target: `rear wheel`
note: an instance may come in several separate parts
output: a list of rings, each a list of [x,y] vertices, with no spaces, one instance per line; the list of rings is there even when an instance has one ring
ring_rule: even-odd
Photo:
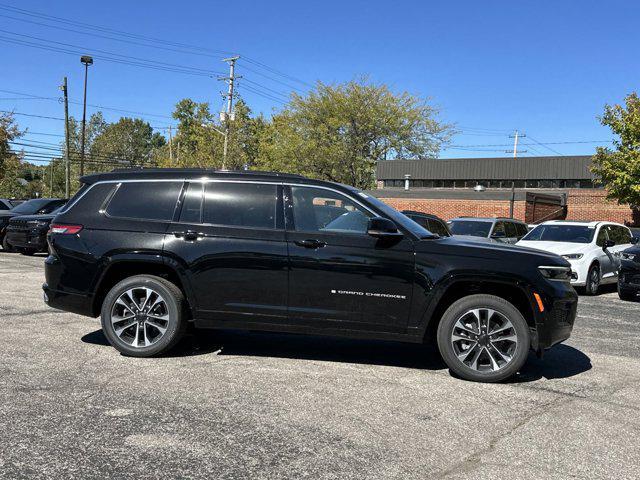
[[[147,357],[157,355],[170,349],[178,342],[184,333],[186,321],[184,317],[184,296],[178,287],[163,278],[147,275],[140,275],[127,278],[114,286],[106,296],[102,306],[101,315],[102,328],[111,345],[123,354],[138,357]]]
[[[510,377],[518,372],[526,360],[530,346],[529,330],[525,319],[515,306],[502,298],[491,295],[479,294],[465,297],[453,303],[444,314],[439,325],[437,336],[439,349],[443,358],[452,372],[467,380],[483,382],[498,382]]]
[[[589,269],[587,276],[585,287],[585,293],[592,296],[597,295],[601,281],[600,270],[598,265],[594,264]]]

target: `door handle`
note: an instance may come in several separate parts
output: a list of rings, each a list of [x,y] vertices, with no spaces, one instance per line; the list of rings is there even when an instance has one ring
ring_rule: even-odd
[[[181,232],[176,232],[174,233],[175,237],[184,239],[184,240],[188,241],[192,241],[197,240],[197,239],[202,237],[203,235],[195,231],[189,230]]]
[[[297,245],[306,248],[314,249],[321,248],[327,245],[325,244],[327,243],[314,239],[306,239],[304,240],[300,240],[293,242]]]

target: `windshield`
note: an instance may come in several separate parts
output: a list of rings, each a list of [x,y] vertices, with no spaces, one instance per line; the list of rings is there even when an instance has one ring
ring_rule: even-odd
[[[11,212],[21,215],[32,215],[37,213],[41,210],[47,208],[51,204],[49,209],[43,213],[47,213],[60,204],[49,199],[34,199],[26,202],[22,203],[11,210]]]
[[[409,231],[419,238],[432,237],[435,235],[403,214],[378,199],[352,187],[349,188],[359,196],[365,199],[381,211],[398,225]]]
[[[449,226],[453,235],[461,235],[481,237],[488,237],[493,222],[487,221],[461,220],[452,220]]]
[[[591,228],[587,226],[560,224],[544,224],[536,227],[527,234],[522,240],[527,241],[549,241],[575,243],[582,243],[587,244],[591,242],[595,233],[595,228]]]

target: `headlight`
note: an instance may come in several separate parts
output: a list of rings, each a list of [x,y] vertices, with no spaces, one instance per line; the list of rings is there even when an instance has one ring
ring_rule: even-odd
[[[620,255],[621,258],[626,260],[630,260],[633,261],[635,258],[635,254],[623,252],[621,252]]]
[[[553,266],[539,266],[538,268],[541,274],[546,278],[550,280],[561,281],[569,281],[571,276],[571,267]]]
[[[583,256],[583,254],[581,253],[577,253],[573,254],[569,254],[563,255],[561,256],[566,259],[573,260],[581,259]]]

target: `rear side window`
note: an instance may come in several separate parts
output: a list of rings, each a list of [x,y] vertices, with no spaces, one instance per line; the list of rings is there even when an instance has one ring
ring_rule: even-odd
[[[517,237],[518,233],[516,228],[516,224],[512,222],[505,222],[505,227],[506,237],[513,238]]]
[[[442,237],[446,237],[450,236],[445,224],[435,219],[428,219],[428,229],[429,231]]]
[[[154,220],[167,221],[172,220],[176,203],[182,187],[182,182],[124,182],[118,187],[106,210],[107,215],[115,217]]]
[[[207,224],[236,227],[244,227],[266,229],[276,229],[277,185],[265,184],[239,183],[227,182],[212,182],[205,184],[205,190],[203,216],[203,222]]]

